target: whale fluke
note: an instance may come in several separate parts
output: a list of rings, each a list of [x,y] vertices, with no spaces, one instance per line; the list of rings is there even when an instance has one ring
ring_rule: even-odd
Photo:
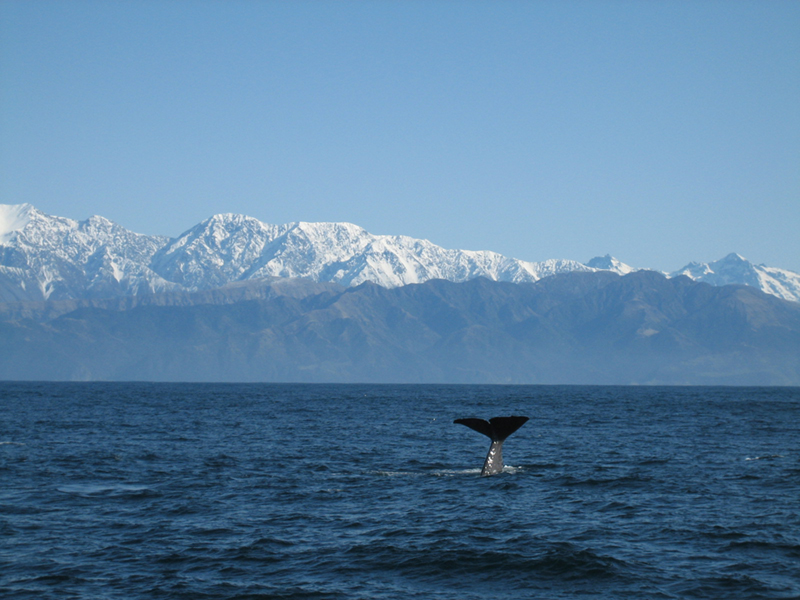
[[[503,470],[502,447],[504,441],[530,419],[525,416],[510,416],[508,417],[495,417],[489,420],[475,418],[455,419],[454,423],[464,425],[490,438],[492,442],[480,476],[487,476],[499,473]]]

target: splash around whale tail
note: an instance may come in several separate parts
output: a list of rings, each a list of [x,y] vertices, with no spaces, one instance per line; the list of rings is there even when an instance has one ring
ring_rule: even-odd
[[[456,419],[454,423],[464,425],[490,438],[492,442],[482,470],[481,477],[501,473],[504,467],[502,455],[503,442],[530,419],[524,416],[511,416],[509,417],[494,417],[488,421],[476,418]]]

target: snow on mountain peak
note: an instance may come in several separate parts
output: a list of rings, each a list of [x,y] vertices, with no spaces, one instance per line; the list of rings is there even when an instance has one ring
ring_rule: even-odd
[[[620,261],[608,254],[602,257],[596,257],[587,262],[586,265],[594,269],[611,271],[621,275],[627,274],[638,270]]]
[[[163,280],[149,269],[148,264],[155,251],[166,242],[167,238],[140,235],[129,231],[103,217],[95,216],[83,221],[51,216],[41,212],[29,205],[0,205],[2,224],[2,244],[14,249],[4,255],[0,267],[0,301],[10,301],[104,297],[154,292],[174,288],[174,284]]]
[[[11,238],[14,232],[24,229],[31,219],[31,214],[35,209],[30,204],[7,205],[0,204],[0,245],[6,244]]]
[[[749,261],[744,257],[738,253],[732,252],[727,255],[722,259],[715,262],[720,263],[748,263]]]
[[[522,261],[493,252],[446,249],[425,240],[399,235],[373,235],[355,224],[331,222],[298,222],[281,225],[266,224],[252,217],[230,213],[211,216],[174,239],[133,233],[99,215],[80,221],[47,215],[27,204],[0,206],[0,244],[12,250],[0,254],[0,302],[31,300],[122,296],[172,290],[206,290],[236,282],[268,277],[301,278],[352,286],[368,281],[390,288],[437,278],[460,283],[478,277],[515,283],[531,282],[563,272],[605,270],[625,275],[636,269],[610,256],[592,258],[586,265],[570,260]],[[743,256],[733,253],[713,263],[692,263],[668,276],[683,275],[715,285],[746,284],[788,300],[800,301],[800,274],[750,263]]]
[[[26,226],[25,235],[15,240],[17,261],[25,264],[27,270],[18,268],[14,277],[32,277],[33,281],[16,283],[10,287],[46,290],[39,296],[14,292],[13,298],[79,297],[87,291],[116,295],[168,288],[195,290],[210,289],[238,281],[268,277],[294,277],[336,282],[349,286],[368,281],[392,287],[439,278],[458,282],[483,276],[498,281],[530,282],[558,272],[591,269],[574,261],[549,261],[533,263],[505,257],[493,252],[444,249],[428,241],[404,236],[373,235],[357,225],[339,222],[299,222],[272,226],[251,217],[235,214],[214,215],[185,232],[176,239],[150,238],[129,232],[100,216],[80,222],[42,214],[35,231]],[[0,278],[14,266],[0,264]],[[5,221],[22,227],[21,219],[8,217]],[[17,214],[10,207],[3,214]]]
[[[670,277],[681,275],[687,276],[694,280],[708,283],[717,286],[733,284],[746,285],[758,288],[765,292],[790,301],[800,301],[800,274],[786,270],[760,265],[755,265],[742,256],[736,253],[731,253],[721,259],[708,263],[702,263],[692,262],[681,269],[670,274]]]

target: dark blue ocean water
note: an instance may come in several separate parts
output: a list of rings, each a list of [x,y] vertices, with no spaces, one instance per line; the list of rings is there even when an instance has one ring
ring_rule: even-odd
[[[0,384],[0,598],[172,599],[294,598],[298,599],[671,598],[800,598],[800,389],[445,386],[363,386],[111,384]],[[458,417],[507,415],[526,414],[532,419],[505,443],[506,472],[493,477],[478,477],[490,440],[451,421]]]

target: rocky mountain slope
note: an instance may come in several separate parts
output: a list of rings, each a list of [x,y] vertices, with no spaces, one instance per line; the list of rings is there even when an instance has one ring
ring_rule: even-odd
[[[681,276],[669,279],[655,272],[637,271],[624,276],[602,271],[559,274],[533,283],[512,284],[480,278],[461,283],[438,280],[392,288],[367,283],[347,288],[333,284],[270,285],[232,303],[226,296],[207,296],[203,302],[182,302],[180,293],[161,303],[147,301],[128,307],[107,305],[97,299],[58,316],[37,321],[27,318],[0,322],[0,379],[68,379],[208,381],[380,382],[800,385],[800,304],[784,301],[747,286],[716,287]]]

